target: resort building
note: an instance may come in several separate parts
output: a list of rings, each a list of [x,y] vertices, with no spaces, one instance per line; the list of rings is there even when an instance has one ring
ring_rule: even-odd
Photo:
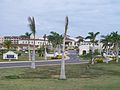
[[[79,55],[83,55],[89,53],[90,51],[91,49],[92,51],[92,47],[93,47],[91,42],[89,40],[85,40],[82,42],[80,42],[79,47]],[[97,49],[101,54],[102,47],[102,43],[98,42],[99,43],[95,44],[94,49],[95,51]]]
[[[65,44],[68,50],[69,49],[73,49],[77,46],[79,45],[79,41],[78,43],[79,39],[79,38],[74,37],[70,37],[68,34],[65,41]]]
[[[79,48],[79,55],[80,55],[84,54],[89,53],[90,49],[91,51],[92,45],[90,41],[86,40],[81,36],[76,37],[72,37],[68,35],[67,35],[65,43],[66,48],[69,49],[75,49],[76,47]],[[19,51],[19,50],[23,50],[24,51],[28,50],[28,43],[30,44],[30,50],[34,49],[33,48],[34,41],[33,36],[29,39],[29,42],[28,39],[28,38],[21,37],[17,36],[0,36],[0,48],[3,49],[4,49],[3,44],[4,41],[7,40],[11,40],[13,45],[13,48]],[[44,41],[44,38],[42,37],[36,37],[35,40],[35,45],[36,49],[39,48],[44,45],[44,43],[48,44],[50,48],[51,44],[50,43],[49,44],[47,38],[46,41]],[[98,49],[100,52],[102,44],[100,43],[99,43],[95,45],[95,49]]]
[[[21,38],[21,40],[20,38],[18,42],[19,50],[28,50],[28,43],[30,44],[31,50],[32,48],[34,43],[34,39],[29,39],[29,42],[28,39],[24,38]],[[36,48],[40,48],[43,44],[44,46],[44,43],[48,44],[48,40],[44,41],[44,39],[42,38],[36,38],[35,40],[35,44]]]
[[[0,36],[0,43],[2,43],[7,40],[11,40],[12,42],[12,44],[18,44],[18,42],[20,38],[19,36]]]
[[[29,42],[28,42],[28,38],[17,36],[0,36],[0,49],[5,49],[3,46],[4,41],[9,40],[12,42],[13,49],[14,48],[18,50],[28,50],[28,43],[30,44],[31,51],[33,48],[34,40],[32,36],[29,40]],[[37,37],[35,40],[35,44],[36,48],[37,48],[41,47],[44,43],[48,44],[48,40],[46,38],[46,41],[43,40],[45,39],[41,37]]]
[[[0,43],[1,45],[4,41],[4,36],[0,36]]]

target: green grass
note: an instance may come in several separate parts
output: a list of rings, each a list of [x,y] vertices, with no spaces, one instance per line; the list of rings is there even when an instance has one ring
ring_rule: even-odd
[[[20,56],[18,56],[18,60],[14,59],[10,61],[28,61],[29,61],[28,56],[28,54],[24,54]],[[38,53],[37,55],[36,53],[36,59],[37,61],[44,60],[44,57],[39,57]],[[1,54],[0,57],[0,62],[8,62],[10,60],[5,59],[7,60],[1,59],[3,58]],[[46,59],[50,60],[52,58],[49,57]]]
[[[36,69],[24,68],[18,68],[4,69],[0,69],[0,90],[120,90],[120,63],[118,64],[114,63],[116,62],[112,62],[108,64],[102,63],[103,64],[90,65],[89,69],[86,68],[87,65],[66,65],[66,72],[67,80],[59,80],[60,68],[60,66],[47,66],[37,67]]]

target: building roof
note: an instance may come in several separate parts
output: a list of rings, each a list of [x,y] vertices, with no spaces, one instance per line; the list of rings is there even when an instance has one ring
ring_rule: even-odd
[[[5,53],[7,56],[7,54],[11,54],[18,55],[12,51],[7,51],[9,52]]]
[[[84,39],[85,38],[81,36],[78,36],[74,38],[80,39]]]

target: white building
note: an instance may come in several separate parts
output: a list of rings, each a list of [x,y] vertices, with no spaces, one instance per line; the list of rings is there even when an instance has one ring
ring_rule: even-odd
[[[34,49],[33,48],[34,40],[33,38],[31,39],[29,39],[29,42],[28,39],[24,38],[20,38],[22,39],[19,39],[18,44],[19,47],[18,50],[28,50],[28,42],[30,44],[30,50]],[[35,44],[36,48],[41,48],[39,47],[43,46],[44,42],[46,44],[48,44],[48,40],[44,41],[44,38],[36,38],[35,40]]]
[[[4,37],[2,36],[0,36],[0,43],[1,45],[4,41]]]
[[[65,41],[65,45],[69,48],[67,49],[74,49],[75,46],[78,46],[78,40],[80,39],[73,37],[67,36]]]
[[[92,47],[92,43],[91,42],[86,40],[86,42],[84,39],[84,41],[80,43],[79,48],[79,55],[81,55],[89,53],[89,51],[90,51]],[[98,42],[98,44],[95,44],[94,49],[98,49],[101,54],[102,44],[103,43]]]
[[[20,39],[18,42],[18,44],[26,44],[30,43],[28,44],[33,45],[34,41],[34,39],[30,39],[28,43],[28,39]],[[37,46],[41,45],[40,46],[44,44],[44,40],[40,39],[35,39],[35,45],[39,45]],[[47,42],[46,41],[46,43],[47,43]]]

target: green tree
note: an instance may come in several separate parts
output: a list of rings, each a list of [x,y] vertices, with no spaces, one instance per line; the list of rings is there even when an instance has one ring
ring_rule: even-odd
[[[101,41],[103,44],[102,49],[103,47],[103,49],[106,53],[106,63],[108,63],[108,56],[107,58],[109,50],[112,45],[112,41],[111,43],[112,38],[111,35],[108,34],[108,35],[105,36],[105,35],[100,36],[102,37]]]
[[[66,36],[68,29],[68,16],[66,16],[65,21],[65,29],[63,41],[63,48],[62,53],[63,51],[62,57],[61,66],[60,79],[64,80],[65,78],[66,80],[65,69],[65,63],[64,59],[65,55],[65,42]]]
[[[35,68],[35,40],[36,30],[35,21],[34,17],[28,17],[28,19],[30,30],[33,35],[34,38],[33,49],[32,59],[31,68]]]
[[[10,40],[5,40],[3,44],[5,48],[6,46],[7,50],[10,50],[12,46],[12,41]]]
[[[91,32],[87,33],[90,34],[84,39],[90,39],[90,41],[92,44],[92,49],[91,50],[92,56],[91,60],[92,58],[91,62],[92,60],[92,64],[94,64],[94,53],[95,45],[98,41],[97,42],[96,38],[98,34],[99,36],[100,32],[95,32],[97,33]]]
[[[28,51],[29,57],[29,61],[31,61],[31,57],[30,48],[30,37],[32,33],[26,32],[25,35],[21,35],[20,37],[28,39]]]
[[[63,40],[63,36],[59,34],[56,32],[49,32],[52,34],[48,36],[47,35],[48,41],[50,44],[51,42],[54,49],[54,54],[57,47],[58,45],[58,47],[62,44]]]
[[[117,31],[116,32],[112,32],[111,35],[113,46],[114,48],[115,46],[116,54],[116,61],[118,64],[119,56],[118,58],[119,54],[119,47],[118,47],[120,43],[120,36]]]

